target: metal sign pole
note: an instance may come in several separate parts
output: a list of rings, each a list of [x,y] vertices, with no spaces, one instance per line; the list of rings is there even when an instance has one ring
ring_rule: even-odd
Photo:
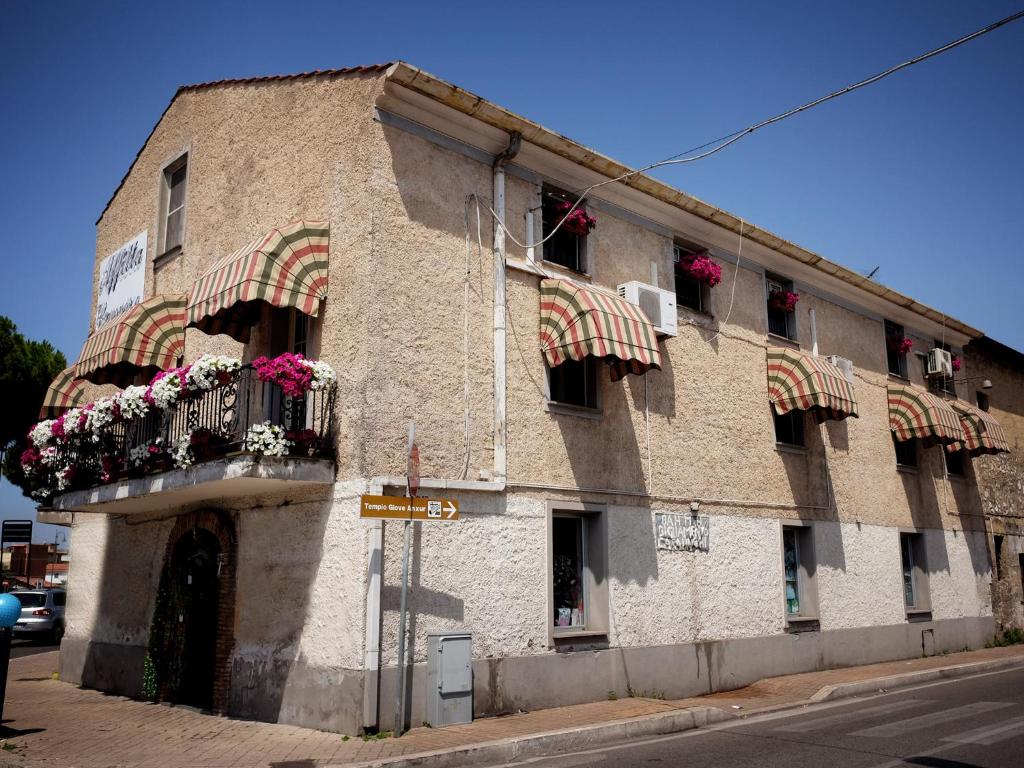
[[[396,686],[396,700],[394,736],[399,738],[404,730],[404,710],[406,667],[406,638],[407,602],[411,520],[405,520],[403,527],[403,546],[398,649],[398,678]],[[410,500],[410,509],[412,505],[411,500],[418,490],[419,482],[418,451],[415,442],[415,423],[410,421],[407,454],[407,494]]]

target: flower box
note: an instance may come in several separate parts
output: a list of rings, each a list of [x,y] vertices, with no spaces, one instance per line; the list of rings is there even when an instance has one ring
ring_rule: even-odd
[[[774,290],[769,295],[768,306],[773,309],[784,312],[793,312],[799,299],[799,294],[788,290]]]
[[[573,204],[567,201],[561,201],[556,204],[554,209],[559,218],[564,219],[561,228],[571,234],[582,236],[589,234],[596,226],[596,219],[587,212],[582,203],[573,208]]]
[[[685,255],[676,263],[676,269],[681,273],[700,283],[713,287],[721,282],[721,267],[705,253]]]

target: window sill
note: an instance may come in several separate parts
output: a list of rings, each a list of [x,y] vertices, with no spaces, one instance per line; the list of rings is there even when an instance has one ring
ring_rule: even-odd
[[[550,413],[557,415],[574,416],[594,420],[600,420],[602,416],[602,411],[598,408],[590,408],[561,403],[548,400],[544,406],[544,410]]]
[[[706,328],[715,328],[715,317],[711,313],[682,305],[677,303],[677,315],[683,317],[691,324]]]
[[[783,443],[775,442],[775,450],[780,453],[800,455],[807,455],[808,451],[807,447]]]
[[[780,343],[793,348],[799,350],[799,343],[798,339],[794,339],[769,332],[766,336],[768,341]]]
[[[950,474],[948,472],[946,476],[948,480],[966,484],[971,482],[969,477],[965,476],[966,475]]]
[[[555,628],[552,634],[553,639],[558,641],[570,639],[582,639],[603,638],[607,638],[607,632],[598,630],[588,630],[584,628],[577,629]]]
[[[179,256],[182,252],[182,246],[177,246],[153,258],[153,262],[154,268],[157,268]]]
[[[909,384],[911,382],[910,378],[901,374],[894,373],[890,371],[887,374],[888,378],[894,380],[905,383]]]
[[[896,468],[897,472],[912,475],[919,475],[919,467],[915,466],[907,465],[901,465],[897,464]]]
[[[908,609],[906,612],[907,622],[927,622],[932,620],[932,613],[930,609]]]
[[[573,269],[564,265],[542,259],[540,262],[544,267],[573,278],[579,279],[583,279],[589,282],[592,280],[592,276],[587,272]]]

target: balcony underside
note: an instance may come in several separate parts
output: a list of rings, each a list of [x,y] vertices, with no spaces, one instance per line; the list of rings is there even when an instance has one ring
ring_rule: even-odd
[[[328,459],[242,455],[213,460],[184,469],[179,469],[144,477],[127,479],[90,489],[66,493],[55,497],[49,507],[54,511],[66,511],[122,514],[150,512],[212,499],[234,498],[279,492],[294,488],[333,485],[335,478],[335,462]]]

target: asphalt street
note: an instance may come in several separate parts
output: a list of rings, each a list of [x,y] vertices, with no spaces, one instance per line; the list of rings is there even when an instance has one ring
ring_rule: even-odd
[[[11,658],[15,658],[42,653],[59,650],[59,644],[43,643],[38,643],[33,641],[20,639],[14,639],[11,644]]]
[[[854,768],[893,768],[906,765],[936,768],[1021,768],[1024,764],[1024,670],[1000,672],[786,712],[758,716],[680,734],[637,740],[614,746],[577,751],[505,764],[535,768],[582,766],[625,768],[657,766],[791,768],[798,766],[838,766]]]

